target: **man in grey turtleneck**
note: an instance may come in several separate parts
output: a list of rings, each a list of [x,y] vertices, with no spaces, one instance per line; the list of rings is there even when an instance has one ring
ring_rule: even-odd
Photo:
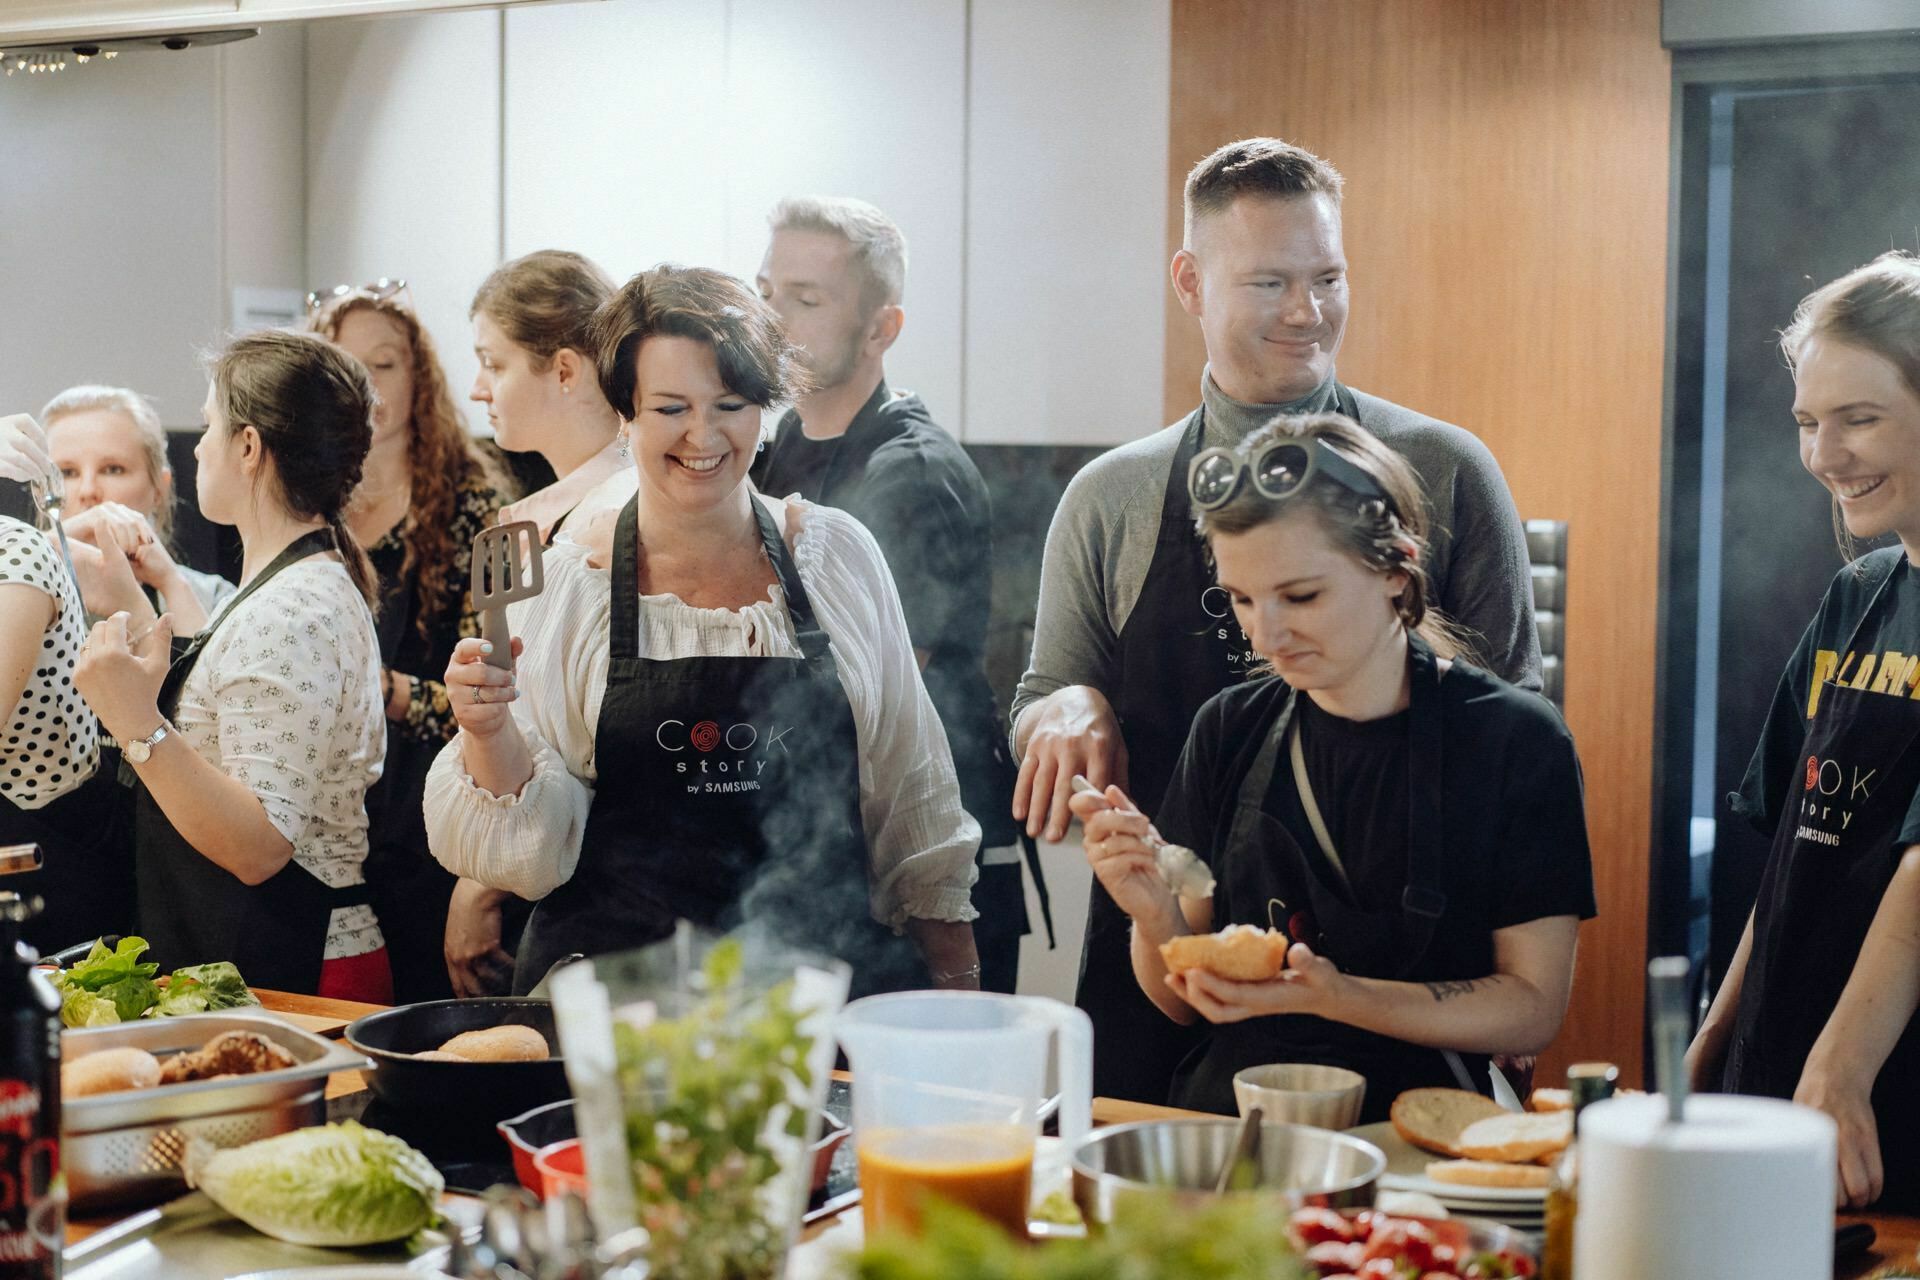
[[[1014,748],[1023,761],[1013,808],[1030,833],[1057,842],[1066,835],[1071,778],[1082,773],[1097,785],[1120,784],[1149,817],[1156,811],[1200,703],[1249,673],[1248,648],[1194,534],[1185,489],[1186,464],[1200,448],[1237,443],[1277,414],[1343,411],[1407,459],[1424,484],[1432,512],[1428,567],[1437,607],[1468,631],[1478,661],[1523,688],[1541,687],[1525,532],[1498,464],[1469,432],[1339,384],[1333,367],[1347,319],[1347,279],[1341,232],[1341,177],[1329,163],[1278,139],[1252,138],[1222,147],[1195,167],[1187,179],[1185,236],[1170,271],[1182,307],[1200,322],[1208,357],[1199,410],[1158,433],[1102,455],[1075,477],[1056,512],[1046,544],[1031,663],[1013,700]],[[1128,956],[1127,920],[1096,882],[1077,1000],[1095,1020],[1096,1093],[1162,1102],[1172,1065],[1185,1046],[1137,989]]]

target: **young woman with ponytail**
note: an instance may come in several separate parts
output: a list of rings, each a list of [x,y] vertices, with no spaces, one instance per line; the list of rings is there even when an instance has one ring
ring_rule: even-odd
[[[135,778],[136,927],[168,967],[231,959],[254,986],[368,1001],[391,1001],[392,975],[362,870],[369,849],[365,794],[378,776],[386,744],[379,650],[371,607],[377,584],[345,514],[372,442],[375,394],[367,371],[355,358],[315,335],[269,331],[237,338],[211,359],[205,433],[197,447],[197,501],[208,520],[236,527],[245,553],[240,587],[189,645],[172,654],[170,621],[117,612],[91,629],[73,679]]]
[[[1488,1091],[1487,1056],[1539,1052],[1558,1032],[1570,994],[1578,920],[1595,914],[1579,767],[1570,735],[1549,703],[1469,664],[1462,637],[1431,609],[1424,559],[1427,514],[1417,479],[1403,459],[1347,418],[1328,414],[1274,420],[1232,450],[1210,449],[1195,457],[1187,479],[1197,524],[1216,561],[1220,616],[1230,607],[1251,648],[1242,658],[1254,677],[1215,696],[1199,710],[1169,789],[1151,822],[1117,786],[1073,797],[1093,871],[1133,922],[1131,960],[1139,986],[1167,1016],[1166,1034],[1203,1021],[1206,1031],[1174,1077],[1175,1105],[1232,1113],[1236,1071],[1271,1062],[1326,1063],[1367,1077],[1363,1119],[1381,1119],[1402,1089],[1436,1084]],[[1291,944],[1278,977],[1233,982],[1200,968],[1170,975],[1159,945],[1236,925],[1283,930]],[[1212,898],[1175,898],[1154,869],[1153,831],[1209,861],[1218,883]]]

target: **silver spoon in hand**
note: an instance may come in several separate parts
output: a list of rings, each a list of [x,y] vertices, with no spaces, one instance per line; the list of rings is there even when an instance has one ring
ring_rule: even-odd
[[[1155,851],[1156,868],[1169,890],[1178,896],[1199,899],[1212,897],[1216,886],[1215,879],[1208,865],[1190,848],[1165,842],[1150,833],[1146,840]],[[1070,782],[1075,794],[1100,792],[1084,775],[1075,774]]]

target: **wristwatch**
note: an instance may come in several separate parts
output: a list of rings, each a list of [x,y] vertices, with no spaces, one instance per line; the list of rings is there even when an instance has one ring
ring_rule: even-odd
[[[122,753],[127,760],[134,764],[144,763],[149,759],[154,748],[170,734],[172,728],[164,718],[157,728],[143,738],[133,740],[122,744]]]

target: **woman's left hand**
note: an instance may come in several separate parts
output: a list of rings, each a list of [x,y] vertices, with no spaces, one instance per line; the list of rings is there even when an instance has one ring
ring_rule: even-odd
[[[1274,1014],[1308,1014],[1334,1018],[1352,983],[1331,960],[1319,955],[1304,943],[1295,943],[1289,950],[1287,968],[1274,979],[1256,982],[1235,981],[1198,969],[1168,976],[1169,987],[1208,1021],[1221,1024]]]
[[[81,649],[74,671],[74,685],[110,735],[122,742],[149,735],[161,722],[156,702],[169,665],[172,624],[170,615],[162,616],[136,644],[130,632],[128,613],[118,612],[95,625]]]
[[[1843,1208],[1863,1208],[1879,1198],[1884,1188],[1884,1170],[1871,1096],[1871,1082],[1857,1081],[1845,1070],[1828,1068],[1817,1055],[1810,1057],[1799,1081],[1792,1101],[1815,1108],[1829,1115],[1838,1125],[1836,1205]]]

